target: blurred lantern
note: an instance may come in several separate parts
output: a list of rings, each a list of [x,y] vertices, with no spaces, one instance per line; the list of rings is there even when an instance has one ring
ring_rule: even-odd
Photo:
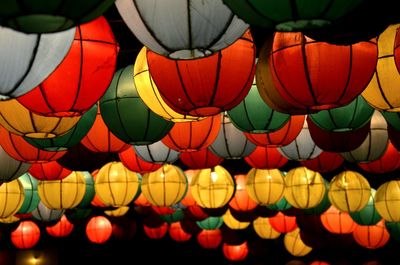
[[[119,49],[111,28],[107,21],[104,17],[99,17],[91,22],[78,26],[72,46],[66,57],[52,74],[48,78],[32,91],[18,98],[18,101],[32,112],[47,116],[80,116],[91,108],[101,97],[106,91],[115,71],[116,60]]]
[[[270,169],[279,168],[285,165],[288,161],[288,159],[283,156],[278,150],[276,147],[269,147],[257,146],[253,152],[251,154],[244,158],[244,159],[249,166],[260,169]]]
[[[245,260],[249,252],[249,250],[246,240],[245,242],[239,245],[230,245],[226,243],[223,243],[222,250],[223,250],[223,254],[226,259],[230,261],[239,262]]]
[[[247,177],[246,189],[249,197],[257,203],[261,205],[270,205],[275,203],[279,201],[283,197],[284,193],[285,185],[285,181],[282,173],[277,169],[272,169],[268,170],[258,169],[253,168],[248,172]]]
[[[119,70],[115,73],[110,85],[106,92],[100,101],[100,107],[101,115],[105,123],[112,133],[124,142],[132,144],[141,145],[151,144],[160,140],[170,131],[174,123],[166,120],[154,113],[147,107],[139,96],[132,77],[133,69],[133,65],[128,66]]]
[[[162,163],[160,164],[169,163],[173,163],[179,158],[180,154],[180,153],[167,147],[162,141],[159,141],[149,145],[141,145],[133,146],[134,149],[136,154],[145,161],[151,163]]]
[[[14,246],[19,249],[29,249],[34,247],[38,242],[40,238],[40,230],[37,224],[32,221],[28,220],[24,221],[21,221],[17,228],[13,231],[11,233],[11,241]]]
[[[222,217],[224,224],[229,228],[233,230],[242,230],[247,228],[250,224],[250,222],[245,222],[237,220],[232,214],[230,210],[228,209]]]
[[[68,219],[69,220],[74,223],[81,224],[87,220],[92,213],[93,211],[93,209],[89,208],[83,209],[77,208],[73,208],[75,209],[70,209],[65,212],[66,215]]]
[[[46,231],[50,236],[59,238],[62,237],[66,237],[70,235],[74,228],[74,225],[69,221],[65,215],[63,215],[59,221],[55,224],[51,226],[48,226],[46,227]]]
[[[180,222],[175,222],[170,225],[168,231],[169,235],[174,241],[179,242],[186,242],[190,240],[192,236],[192,235],[184,231],[181,226]]]
[[[12,0],[7,0],[2,3],[3,10],[0,14],[0,24],[26,33],[46,33],[63,31],[81,24],[89,22],[99,16],[109,8],[114,2],[114,0],[93,0],[85,2],[83,6],[78,0],[68,1],[63,1],[55,3],[48,0],[37,3],[30,2],[28,3],[18,3]]]
[[[397,241],[397,243],[400,239],[400,222],[389,222],[385,221],[385,226],[389,233],[391,238]]]
[[[358,172],[346,170],[337,175],[331,180],[329,189],[328,194],[330,202],[337,208],[341,211],[348,212],[360,211],[362,209],[366,206],[369,200],[371,193],[371,189],[368,180],[360,174]]]
[[[179,202],[183,199],[187,191],[188,185],[187,179],[185,175],[182,170],[178,167],[173,165],[166,164],[154,172],[144,174],[142,180],[141,187],[142,193],[151,204],[158,206],[170,206]]]
[[[359,225],[366,226],[376,225],[382,218],[377,211],[374,204],[374,199],[376,191],[375,190],[371,188],[371,195],[367,204],[364,208],[359,211],[353,212],[350,213],[351,218]]]
[[[37,189],[37,184],[38,186],[37,180],[31,175],[32,174],[26,173],[22,175],[18,178],[18,179],[22,185],[24,192],[24,199],[22,204],[19,210],[18,209],[18,213],[22,214],[26,214],[32,212],[38,205],[40,201],[40,200]]]
[[[321,214],[320,217],[322,224],[329,232],[336,234],[348,234],[352,233],[357,225],[353,220],[349,214],[349,213],[341,211],[334,206],[331,206],[328,210]]]
[[[236,185],[235,193],[231,200],[230,199],[229,205],[231,208],[237,211],[245,212],[253,210],[258,206],[257,202],[251,199],[246,188],[247,183],[249,178],[245,175],[239,174],[241,175],[236,175],[234,176]]]
[[[175,60],[159,55],[147,49],[147,61],[149,66],[149,70],[159,91],[165,102],[175,111],[184,115],[201,116],[212,116],[224,111],[231,109],[240,103],[247,94],[251,86],[254,77],[255,63],[255,46],[252,39],[251,34],[248,32],[229,47],[220,51],[213,55],[202,58],[191,60]]]
[[[97,174],[95,180],[94,186],[96,195],[98,195],[101,201],[107,206],[119,207],[128,205],[138,194],[141,180],[141,176],[137,173],[133,172],[129,170],[120,162],[109,162],[102,167]]]
[[[109,240],[112,234],[112,225],[111,223],[106,217],[102,216],[92,216],[86,225],[86,235],[89,241],[93,243],[100,244],[102,244]]]
[[[0,183],[8,182],[18,178],[26,172],[27,172],[31,165],[27,163],[24,163],[15,159],[9,155],[7,153],[0,145]]]
[[[72,173],[72,171],[63,167],[56,161],[50,161],[52,162],[39,163],[35,163],[30,167],[29,172],[35,179],[40,180],[59,180],[63,179]]]
[[[224,159],[216,155],[208,148],[193,152],[185,152],[180,155],[180,161],[185,165],[191,169],[198,169],[211,168],[221,164],[222,163]]]
[[[108,206],[100,199],[99,195],[95,192],[94,197],[92,199],[90,203],[92,206],[104,208]],[[95,182],[97,175],[99,171],[99,169],[96,169],[96,170],[92,172],[93,180]]]
[[[287,201],[294,207],[301,209],[307,209],[312,208],[318,206],[324,197],[326,190],[323,178],[320,173],[310,170],[305,167],[298,167],[293,169],[289,170],[285,177],[285,188],[284,195]]]
[[[387,148],[382,156],[378,159],[374,161],[363,163],[358,163],[358,166],[365,171],[370,173],[379,174],[387,173],[395,171],[400,168],[400,153],[393,145],[389,140],[389,142]]]
[[[0,80],[2,80],[0,84],[0,99],[7,99],[20,96],[30,91],[44,80],[62,61],[71,47],[75,31],[74,29],[54,34],[26,34],[9,29],[0,26],[0,40],[1,38],[0,49],[2,51],[0,59],[2,62]],[[3,10],[11,10],[10,8],[0,8]]]
[[[226,159],[240,159],[247,156],[253,152],[256,147],[252,142],[247,139],[243,132],[237,129],[230,120],[228,114],[224,113],[220,130],[217,137],[210,147],[210,150],[215,154]]]
[[[126,215],[130,208],[128,207],[130,206],[122,206],[112,210],[106,210],[105,209],[104,214],[111,217],[120,217]]]
[[[197,241],[202,248],[209,249],[214,249],[218,248],[222,241],[222,234],[220,230],[218,229],[214,229],[216,230],[204,230],[199,233],[196,238],[198,240]]]
[[[40,201],[37,207],[37,208],[32,211],[32,217],[36,220],[43,222],[51,222],[60,220],[60,219],[65,212],[65,209],[55,210],[57,209],[49,209],[44,203]]]
[[[177,58],[186,59],[206,56],[223,49],[227,47],[237,40],[244,32],[249,27],[246,23],[237,17],[223,4],[222,0],[212,1],[209,0],[201,2],[195,1],[171,0],[167,5],[164,1],[154,0],[150,2],[132,0],[120,0],[116,2],[117,9],[124,21],[135,35],[143,44],[159,54],[166,55],[172,58]],[[152,17],[155,13],[158,18],[156,22]]]
[[[397,131],[400,131],[400,113],[396,112],[381,111],[381,113],[384,117],[387,123]],[[400,38],[400,35],[399,36]]]
[[[70,175],[65,178],[61,180],[40,180],[38,183],[38,192],[41,202],[47,207],[51,209],[70,209],[76,207],[82,200],[85,194],[86,187],[84,178],[81,172],[74,171]]]
[[[134,200],[134,204],[140,207],[143,207],[144,208],[152,206],[152,205],[146,198],[143,194],[143,193],[140,192],[140,195],[136,198],[138,199]]]
[[[313,159],[301,161],[300,162],[301,165],[311,170],[316,171],[320,173],[326,173],[331,172],[337,169],[342,165],[344,161],[343,157],[339,154],[336,153],[323,151],[322,153]]]
[[[189,169],[184,171],[185,177],[186,175],[188,185],[188,189],[184,197],[180,202],[183,206],[191,206],[196,205],[196,202],[193,197],[191,193],[190,186],[190,184],[193,178],[198,172],[198,170]]]
[[[85,182],[85,192],[83,197],[81,201],[76,207],[79,208],[85,208],[89,206],[90,206],[91,202],[93,199],[95,195],[94,180],[93,176],[88,172],[86,171],[79,172],[82,176]]]
[[[371,249],[375,249],[380,248],[386,245],[390,239],[390,235],[385,226],[384,220],[382,220],[375,225],[357,225],[353,232],[353,237],[358,244],[366,248]]]
[[[137,231],[137,225],[135,219],[127,218],[118,218],[118,220],[113,220],[112,227],[112,234],[116,239],[123,240],[128,240],[132,239],[135,235]]]
[[[269,222],[273,229],[278,232],[281,233],[287,233],[292,231],[296,229],[297,227],[296,221],[296,217],[294,216],[288,216],[281,212],[279,212],[274,216],[269,218]]]
[[[197,174],[193,178],[190,184],[191,193],[198,205],[204,208],[219,208],[225,206],[231,199],[234,194],[235,190],[235,184],[233,178],[227,170],[221,166],[217,166],[212,168],[204,169],[199,170]]]
[[[144,160],[138,155],[136,153],[133,147],[133,145],[125,150],[118,153],[118,155],[123,165],[128,169],[134,172],[141,174],[152,172],[158,169],[163,165],[161,164],[157,164],[148,162]]]
[[[273,229],[269,221],[269,218],[258,217],[257,219],[253,221],[253,228],[256,233],[260,238],[265,239],[276,239],[282,234]]]
[[[15,215],[11,215],[9,216],[4,218],[0,218],[0,223],[3,224],[11,224],[16,223],[20,221],[20,218]]]
[[[285,248],[291,255],[295,256],[300,257],[304,256],[308,254],[312,251],[312,248],[308,246],[301,240],[300,233],[300,229],[298,228],[293,231],[287,233],[284,237],[284,244]]]
[[[375,208],[385,221],[390,222],[400,222],[400,180],[392,180],[386,182],[379,186],[375,194],[374,202],[375,204]]]
[[[25,197],[24,191],[24,187],[21,182],[17,179],[8,182],[0,184],[0,218],[5,218],[15,214],[19,211],[23,204]]]
[[[211,216],[206,218],[205,219],[200,221],[196,221],[196,223],[201,229],[206,230],[213,230],[221,228],[224,222],[222,218],[223,217],[215,217]]]
[[[145,235],[151,239],[160,239],[164,237],[167,234],[169,225],[165,222],[164,222],[158,227],[151,227],[144,224],[143,227]]]

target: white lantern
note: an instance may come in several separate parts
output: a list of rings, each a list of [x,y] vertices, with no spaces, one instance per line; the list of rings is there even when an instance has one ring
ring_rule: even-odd
[[[172,163],[176,161],[179,157],[181,153],[171,149],[163,143],[162,144],[161,140],[159,141],[149,145],[137,145],[133,146],[134,149],[137,155],[145,161],[147,162],[154,163]]]
[[[0,147],[0,182],[8,182],[18,178],[22,175],[27,172],[31,165],[31,164],[21,162],[21,161],[16,160],[7,154],[1,146]]]
[[[48,222],[55,221],[60,220],[65,211],[65,209],[50,209],[47,207],[41,202],[40,201],[36,209],[32,211],[32,217],[37,220],[39,221]]]

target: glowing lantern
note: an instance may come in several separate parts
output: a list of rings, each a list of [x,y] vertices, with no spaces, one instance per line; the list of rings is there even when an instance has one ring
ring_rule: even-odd
[[[373,189],[371,189],[371,195],[367,204],[364,208],[359,211],[353,212],[350,213],[351,218],[358,224],[364,226],[376,225],[382,218],[379,214],[375,207],[374,203],[374,199],[376,191]]]
[[[55,210],[57,209],[50,209],[47,207],[46,207],[44,203],[40,201],[36,209],[32,211],[32,217],[37,220],[43,222],[51,222],[60,220],[60,219],[65,212],[65,209]]]
[[[301,165],[311,170],[316,171],[320,173],[325,173],[333,171],[340,167],[343,163],[344,161],[343,157],[339,154],[336,153],[323,151],[322,153],[313,159],[308,160],[300,161]]]
[[[95,191],[101,200],[107,206],[119,207],[128,205],[135,197],[138,193],[141,180],[140,175],[127,169],[121,162],[110,162],[103,166],[97,174],[94,185]]]
[[[332,206],[331,206],[327,211],[322,214],[321,214],[320,218],[323,226],[326,229],[330,232],[336,234],[348,234],[352,233],[357,225],[353,220],[349,214],[350,213],[340,211],[336,207]]]
[[[191,206],[196,205],[196,202],[193,197],[191,193],[190,186],[190,184],[193,178],[198,172],[198,170],[195,170],[189,169],[184,171],[185,177],[186,175],[188,185],[188,189],[184,197],[179,203],[185,206]]]
[[[375,194],[374,202],[375,204],[375,208],[385,221],[390,222],[400,222],[400,181],[396,180],[392,180],[386,182],[379,186]]]
[[[278,150],[276,147],[269,147],[257,146],[253,152],[251,154],[244,158],[247,164],[254,168],[263,169],[272,169],[279,168],[285,165],[288,161],[288,159],[283,156]]]
[[[390,235],[388,231],[385,226],[384,220],[382,220],[375,225],[357,225],[353,232],[353,237],[358,244],[366,248],[371,249],[375,249],[380,248],[386,245],[390,239]]]
[[[233,230],[239,230],[246,229],[250,224],[250,222],[243,222],[236,219],[232,214],[229,209],[228,209],[224,215],[222,217],[224,224],[229,228]]]
[[[103,216],[95,216],[91,218],[90,219],[86,225],[86,235],[89,241],[93,243],[100,244],[102,244],[108,241],[112,234],[112,226],[111,222],[105,217]]]
[[[141,174],[152,172],[158,169],[163,165],[161,164],[150,163],[144,160],[138,155],[136,153],[133,147],[133,145],[125,150],[118,153],[118,155],[123,165],[128,169],[134,172]]]
[[[253,221],[253,228],[256,233],[260,238],[265,239],[276,239],[282,234],[273,229],[269,221],[269,218],[258,217],[257,219]]]
[[[143,226],[145,234],[145,235],[151,239],[160,239],[164,237],[167,234],[169,225],[165,222],[163,222],[161,226],[157,227],[152,227],[145,225]]]
[[[180,222],[176,222],[174,223],[170,224],[168,232],[170,236],[174,241],[179,242],[186,242],[191,239],[192,235],[184,231],[181,226]]]
[[[396,171],[400,166],[400,153],[393,145],[389,140],[388,146],[383,155],[378,159],[374,161],[363,163],[358,163],[358,166],[365,171],[370,173],[381,174]]]
[[[249,252],[247,242],[245,242],[239,245],[230,245],[224,242],[222,248],[224,257],[230,261],[234,261],[236,262],[245,260]]]
[[[2,183],[11,181],[19,177],[25,173],[30,168],[30,164],[19,161],[8,155],[6,151],[0,146],[0,182]]]
[[[308,254],[312,251],[312,248],[308,246],[301,240],[300,233],[300,229],[298,228],[293,231],[287,233],[284,237],[284,244],[285,248],[291,255],[295,256],[300,257],[304,256]]]
[[[40,230],[36,223],[33,222],[29,220],[25,220],[27,221],[21,221],[17,228],[13,231],[11,233],[11,241],[16,248],[20,249],[29,249],[35,246],[38,242],[40,238]]]
[[[311,215],[320,215],[326,211],[331,205],[331,203],[329,199],[328,192],[327,192],[329,189],[329,182],[324,179],[325,187],[326,191],[324,196],[321,202],[315,207],[307,209],[303,209],[303,213],[304,212]]]
[[[179,157],[181,153],[171,149],[165,145],[162,141],[159,141],[149,145],[141,145],[133,146],[134,149],[136,154],[145,161],[151,163],[162,163],[160,164],[168,163],[172,163],[176,161]]]
[[[69,235],[70,235],[74,228],[74,225],[69,221],[65,215],[63,215],[59,221],[55,224],[51,226],[47,226],[46,228],[46,232],[51,236],[56,237],[66,237]]]
[[[196,223],[201,229],[206,230],[212,230],[219,229],[223,224],[224,223],[222,218],[220,217],[212,217],[212,216],[200,221],[196,221]]]
[[[24,188],[21,182],[17,179],[8,182],[0,184],[0,218],[4,218],[17,213],[20,209],[24,201],[25,196],[24,192]]]
[[[199,233],[196,238],[200,246],[206,249],[214,249],[218,248],[222,241],[222,234],[220,230],[218,229],[214,229],[216,230],[204,230]]]
[[[22,185],[23,186],[24,194],[24,199],[22,204],[19,210],[18,209],[18,213],[23,214],[29,213],[33,211],[38,205],[40,201],[40,200],[37,189],[37,181],[33,176],[28,173],[26,173],[21,176],[18,179]]]
[[[296,229],[297,228],[296,217],[294,216],[290,216],[286,215],[281,212],[279,212],[274,216],[269,218],[270,225],[271,225],[274,230],[280,233],[288,233]]]
[[[50,161],[52,162],[40,163],[35,163],[30,167],[29,172],[35,179],[40,180],[59,180],[63,179],[72,173],[72,171],[63,167],[56,161]]]
[[[20,96],[31,90],[39,84],[61,63],[71,46],[75,32],[75,28],[70,30],[54,34],[26,34],[9,29],[0,26],[0,40],[1,38],[0,49],[2,51],[0,59],[2,63],[0,79],[0,99],[7,99]],[[11,10],[9,7],[7,10]]]
[[[205,149],[193,152],[185,152],[180,155],[180,161],[185,165],[191,169],[198,169],[211,168],[221,164],[222,163],[224,159],[216,155],[211,151],[207,148]]]
[[[245,175],[240,174],[240,175],[234,175],[236,186],[234,197],[230,200],[229,205],[231,208],[237,211],[241,211],[244,212],[253,210],[259,205],[255,201],[251,199],[246,188],[247,183],[249,178]]]

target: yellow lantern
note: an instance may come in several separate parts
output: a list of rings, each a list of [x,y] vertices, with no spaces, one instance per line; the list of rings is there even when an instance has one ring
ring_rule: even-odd
[[[253,221],[253,228],[256,233],[260,238],[265,239],[276,239],[282,234],[277,231],[270,225],[269,218],[258,217],[257,219]]]
[[[326,189],[323,177],[317,172],[310,170],[305,167],[298,167],[293,169],[289,170],[285,177],[285,190],[284,195],[289,204],[296,208],[303,209],[307,209],[312,208],[318,206],[324,197]]]
[[[24,189],[22,184],[17,178],[15,180],[1,184],[0,187],[0,218],[6,218],[18,212],[22,205],[25,197],[24,193]]]
[[[7,224],[15,223],[19,221],[21,219],[19,218],[14,215],[10,215],[10,216],[4,218],[0,218],[0,223]]]
[[[223,219],[223,221],[227,227],[233,230],[239,230],[246,229],[250,224],[250,222],[241,222],[234,218],[231,213],[229,209],[228,209],[222,217]]]
[[[190,187],[193,197],[199,206],[206,208],[219,208],[225,206],[231,199],[234,194],[235,190],[235,184],[233,179],[229,172],[223,167],[218,165],[218,166],[211,168],[203,169],[199,170],[197,174],[193,178],[191,182]]]
[[[312,250],[312,248],[304,244],[304,243],[301,239],[300,234],[300,230],[301,229],[297,228],[296,229],[292,231],[285,234],[284,239],[284,245],[287,251],[292,255],[297,257],[301,257],[306,255],[310,253]]]
[[[22,136],[33,138],[53,138],[65,134],[80,120],[81,116],[71,117],[48,117],[35,114],[31,112],[15,99],[4,101],[0,101],[0,124],[6,129],[12,133]]]
[[[261,205],[271,205],[276,203],[283,197],[285,188],[285,180],[282,172],[277,169],[260,169],[252,168],[247,175],[247,180],[246,187],[249,197]]]
[[[85,194],[86,188],[86,184],[82,172],[74,171],[64,179],[58,180],[52,180],[38,181],[38,194],[41,201],[47,208],[57,210],[66,209],[70,209],[76,207],[82,200]]]
[[[166,164],[157,170],[143,175],[141,187],[142,193],[148,201],[152,204],[156,206],[170,206],[179,202],[183,199],[187,191],[188,186],[188,182],[186,177],[183,171],[178,167],[170,164]]]
[[[203,119],[200,117],[196,117],[187,115],[183,115],[178,113],[173,110],[165,103],[160,94],[150,74],[147,63],[147,58],[146,54],[147,52],[146,47],[143,47],[139,53],[136,59],[134,66],[134,80],[137,91],[140,97],[143,101],[153,112],[162,117],[168,120],[175,122],[184,122],[198,120]]]
[[[120,162],[109,162],[102,167],[99,171],[95,179],[94,187],[95,189],[96,195],[98,195],[100,199],[106,206],[119,207],[128,205],[129,203],[133,201],[139,190],[141,179],[140,175],[128,169]]]
[[[129,206],[122,206],[112,210],[105,210],[104,213],[108,216],[113,217],[117,217],[124,216],[129,210],[130,209]]]
[[[334,177],[331,181],[328,193],[329,200],[335,207],[341,211],[346,212],[352,212],[359,211],[365,207],[369,200],[371,193],[371,189],[369,184],[367,180],[362,175],[357,172],[353,171],[344,171]]]
[[[383,183],[378,189],[375,194],[374,201],[375,207],[378,212],[385,221],[390,222],[400,222],[400,180],[394,180]]]

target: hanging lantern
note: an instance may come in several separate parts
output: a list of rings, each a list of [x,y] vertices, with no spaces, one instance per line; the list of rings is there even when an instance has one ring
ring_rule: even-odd
[[[89,207],[95,195],[94,180],[93,176],[88,172],[86,171],[79,172],[82,176],[85,182],[85,192],[83,197],[81,201],[76,207],[79,208],[85,208]]]
[[[184,173],[187,179],[188,187],[187,191],[184,197],[179,203],[185,206],[191,206],[196,205],[196,202],[191,193],[190,184],[193,178],[197,173],[198,175],[198,170],[188,169],[189,170],[185,170]]]
[[[251,154],[244,158],[247,164],[254,168],[263,169],[270,169],[279,168],[285,165],[288,161],[288,159],[283,156],[278,150],[276,147],[269,147],[257,146],[256,148]]]
[[[86,225],[86,235],[89,241],[93,243],[100,244],[102,244],[108,241],[112,234],[112,226],[111,222],[105,217],[103,216],[95,216],[91,218],[90,219]]]
[[[300,236],[300,229],[298,228],[293,231],[287,233],[284,237],[284,245],[286,250],[292,255],[298,257],[306,256],[308,254],[312,251],[312,248],[306,245],[302,240]]]
[[[100,170],[96,176],[94,186],[96,194],[105,205],[108,206],[118,207],[125,206],[132,202],[135,197],[138,193],[141,180],[140,175],[127,169],[121,162],[111,162],[104,165]]]
[[[167,146],[161,141],[159,141],[149,145],[139,145],[133,146],[134,149],[136,154],[142,159],[147,162],[152,163],[156,163],[165,164],[169,163],[171,164],[178,160],[181,153],[174,150],[173,150]]]
[[[269,221],[269,218],[258,217],[257,219],[253,221],[253,228],[256,233],[260,238],[265,239],[276,239],[282,234],[274,230]]]
[[[383,220],[375,225],[357,225],[353,232],[353,237],[358,244],[366,248],[370,249],[374,249],[381,248],[387,244],[390,238],[390,235],[386,228]]]
[[[354,171],[346,170],[337,175],[331,180],[329,189],[328,194],[330,202],[337,208],[341,211],[347,212],[351,212],[358,211],[362,210],[367,204],[371,194],[371,189],[367,179],[366,179],[360,174]]]
[[[295,230],[297,227],[296,221],[296,217],[294,216],[290,216],[286,215],[281,212],[279,212],[274,216],[269,218],[270,226],[271,224],[272,228],[278,232],[283,233],[288,233]]]
[[[7,154],[7,153],[0,145],[0,183],[8,182],[18,178],[26,172],[27,172],[30,167],[30,164],[21,162],[22,161],[15,160],[14,158]]]
[[[135,235],[137,230],[137,225],[135,219],[127,218],[120,218],[119,220],[115,220],[112,224],[112,234],[116,239],[121,240],[128,240],[132,239]]]
[[[221,164],[222,163],[224,159],[214,154],[209,148],[206,148],[201,150],[192,152],[185,152],[180,155],[180,161],[185,165],[191,169],[198,169],[211,168]]]
[[[64,237],[68,237],[66,236],[70,235],[74,228],[74,225],[69,221],[65,215],[63,215],[59,221],[55,224],[51,226],[48,226],[46,227],[46,231],[50,236],[59,238]]]
[[[228,209],[222,217],[224,223],[229,229],[236,230],[242,230],[247,228],[250,224],[250,222],[245,222],[237,220],[232,214],[230,210]]]
[[[159,55],[147,49],[147,60],[150,72],[158,89],[166,104],[175,111],[182,114],[202,117],[203,116],[212,116],[224,111],[231,109],[240,103],[247,94],[251,86],[254,77],[255,63],[255,46],[249,31],[246,34],[229,47],[213,55],[202,58],[191,60],[175,60]]]
[[[125,150],[118,153],[118,155],[122,163],[125,167],[131,171],[141,174],[152,172],[158,169],[163,165],[161,164],[151,163],[144,160],[138,155],[136,153],[133,147],[133,145]]]
[[[34,247],[38,242],[40,238],[40,230],[38,226],[33,222],[29,220],[25,220],[27,221],[21,221],[17,228],[11,232],[11,241],[14,246],[19,249],[29,249]]]
[[[358,166],[365,171],[369,173],[380,174],[387,173],[395,171],[400,168],[400,153],[393,145],[389,140],[389,142],[387,148],[382,156],[378,159],[374,161],[370,162],[362,163],[358,163]]]
[[[322,153],[313,159],[301,161],[300,162],[301,165],[311,170],[316,171],[320,173],[326,173],[331,172],[337,169],[342,165],[344,161],[343,157],[339,154],[336,153],[323,151]]]
[[[237,17],[223,4],[222,0],[212,1],[208,0],[204,2],[175,0],[167,2],[157,0],[149,2],[145,2],[134,0],[120,0],[116,2],[116,6],[120,14],[124,21],[139,40],[146,46],[157,53],[174,58],[186,59],[207,56],[227,47],[237,40],[244,32],[248,28],[247,24]],[[157,14],[158,19],[154,20],[153,14]]]
[[[8,182],[0,184],[0,218],[5,218],[15,214],[20,210],[24,201],[25,196],[24,191],[24,187],[21,182],[17,179]]]
[[[385,221],[390,222],[400,222],[400,191],[399,184],[400,186],[400,181],[396,180],[392,180],[386,182],[379,186],[375,194],[374,202],[375,204],[375,208]]]
[[[224,223],[222,218],[220,217],[214,217],[210,216],[205,219],[200,221],[196,221],[196,223],[201,229],[206,230],[215,230],[221,228],[221,227],[223,224]]]
[[[353,232],[357,225],[353,220],[349,214],[349,213],[338,210],[335,206],[331,206],[329,209],[320,216],[322,224],[323,224],[324,228],[328,230],[330,233],[339,234],[349,234]]]
[[[71,46],[75,32],[75,28],[70,30],[54,34],[26,34],[9,29],[0,26],[0,39],[2,40],[0,44],[1,56],[2,66],[0,72],[0,99],[7,99],[20,96],[30,91],[44,80],[63,60]],[[12,10],[9,8],[2,8],[2,10]]]
[[[160,239],[164,237],[167,234],[169,225],[165,222],[163,222],[161,226],[157,227],[150,227],[146,225],[143,226],[145,234],[145,235],[151,239]]]
[[[186,242],[190,240],[192,236],[192,235],[184,231],[181,226],[180,222],[175,222],[170,225],[168,231],[169,235],[174,241],[179,242]]]
[[[72,173],[72,171],[62,166],[56,161],[50,161],[52,162],[39,163],[35,163],[30,167],[29,172],[35,179],[40,180],[61,180],[65,178]]]
[[[21,175],[18,179],[22,185],[24,193],[24,199],[22,204],[19,210],[18,211],[19,214],[26,214],[32,212],[38,205],[40,201],[40,200],[37,189],[37,185],[38,185],[37,181],[33,176],[28,173],[24,173],[26,174]]]
[[[215,249],[219,247],[222,241],[222,234],[219,228],[214,230],[203,230],[196,236],[197,241],[202,248],[209,249]]]
[[[94,196],[91,201],[90,204],[93,206],[102,208],[106,208],[107,206],[101,199],[99,195],[95,192]],[[96,169],[96,170],[91,173],[91,174],[93,177],[94,182],[96,181],[97,175],[100,170],[101,169]],[[103,164],[102,168],[104,166]]]
[[[37,220],[43,222],[51,222],[60,220],[62,216],[65,212],[65,209],[56,210],[54,209],[49,209],[44,203],[40,201],[36,209],[32,211],[32,217]]]
[[[234,210],[242,212],[246,212],[254,210],[258,205],[257,202],[251,199],[246,188],[246,186],[248,182],[248,177],[249,176],[240,174],[241,175],[236,175],[234,176],[236,185],[235,193],[229,203],[229,206]]]
[[[366,226],[376,225],[378,222],[382,220],[382,218],[379,214],[375,207],[374,203],[374,199],[376,191],[375,190],[371,188],[371,195],[365,207],[359,211],[353,212],[350,213],[351,218],[359,225]]]
[[[246,240],[245,242],[239,245],[230,245],[226,243],[223,243],[222,248],[224,257],[228,260],[230,261],[239,262],[245,260],[249,252],[249,250]]]

